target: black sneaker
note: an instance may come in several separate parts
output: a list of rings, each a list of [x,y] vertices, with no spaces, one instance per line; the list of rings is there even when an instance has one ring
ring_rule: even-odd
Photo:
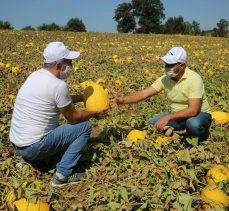
[[[86,177],[86,173],[75,173],[69,176],[64,176],[61,178],[55,173],[53,176],[52,180],[51,181],[51,185],[54,187],[62,187],[69,184],[76,184],[80,182],[80,180]]]

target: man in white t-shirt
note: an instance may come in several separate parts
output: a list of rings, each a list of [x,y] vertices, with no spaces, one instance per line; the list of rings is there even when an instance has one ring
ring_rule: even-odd
[[[56,172],[53,176],[51,183],[54,186],[61,186],[72,183],[79,182],[81,178],[85,176],[83,173],[72,173],[82,155],[82,150],[85,146],[90,136],[91,130],[91,125],[87,120],[93,117],[97,119],[103,118],[106,114],[106,110],[90,111],[86,111],[80,112],[75,109],[74,104],[83,100],[82,95],[78,95],[70,96],[66,83],[62,80],[68,77],[72,70],[72,59],[76,59],[80,56],[80,52],[70,51],[66,48],[62,42],[52,42],[48,44],[43,53],[45,63],[43,68],[32,73],[26,80],[19,91],[15,101],[10,130],[10,139],[17,153],[21,155],[27,162],[36,162],[49,161],[60,153],[64,152],[62,157],[56,168]],[[67,120],[68,124],[59,125],[59,116],[61,112]]]

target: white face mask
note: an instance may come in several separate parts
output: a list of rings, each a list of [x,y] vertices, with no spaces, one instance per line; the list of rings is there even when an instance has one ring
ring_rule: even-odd
[[[178,73],[174,73],[174,68],[165,67],[165,73],[168,77],[173,78],[171,77],[175,77],[179,74]]]
[[[173,78],[175,78],[178,74],[180,72],[175,73],[174,71],[175,67],[171,68],[169,67],[165,67],[165,73],[168,77]],[[177,66],[176,68],[180,66],[181,65]]]
[[[71,66],[66,66],[65,70],[60,72],[60,79],[62,79],[62,80],[67,78],[71,73],[73,69],[73,67]]]

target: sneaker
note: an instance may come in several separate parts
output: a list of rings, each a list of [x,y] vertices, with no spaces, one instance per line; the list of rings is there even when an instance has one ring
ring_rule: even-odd
[[[29,164],[25,159],[21,157],[19,163],[16,164],[16,167],[20,169],[27,165],[29,165]]]
[[[82,179],[86,177],[86,174],[84,173],[75,173],[69,176],[65,176],[61,174],[56,172],[53,176],[52,180],[51,181],[51,185],[54,187],[62,187],[69,184],[76,184],[80,182],[81,180]]]
[[[28,166],[28,165],[41,171],[42,172],[48,172],[46,171],[50,170],[50,165],[49,161],[44,161],[34,160],[36,161],[28,160],[24,159],[26,158],[21,157],[19,163],[16,164],[16,166],[18,169],[22,169],[24,166]]]

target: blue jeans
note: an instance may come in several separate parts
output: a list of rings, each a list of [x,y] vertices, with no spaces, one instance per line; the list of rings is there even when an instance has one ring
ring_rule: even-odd
[[[186,129],[187,132],[189,136],[193,137],[197,137],[201,139],[201,140],[207,138],[209,132],[209,128],[211,124],[211,120],[212,120],[210,113],[200,112],[199,113],[197,116],[189,118],[185,120],[179,121],[172,121],[167,124],[167,126],[170,126],[174,128],[174,130],[178,130],[177,131]],[[148,121],[149,124],[154,124],[161,118],[171,113],[169,112],[165,112],[155,116]]]
[[[77,164],[82,155],[82,150],[85,146],[90,136],[91,130],[91,123],[87,122],[83,122],[71,125],[72,124],[64,124],[59,126],[50,132],[39,141],[33,144],[28,147],[22,148],[22,149],[15,147],[16,152],[22,156],[25,159],[29,161],[40,161],[49,160],[58,155],[58,154],[63,152],[63,155],[59,163],[57,163],[56,170],[59,174],[60,173],[65,176],[69,176],[72,172]]]

